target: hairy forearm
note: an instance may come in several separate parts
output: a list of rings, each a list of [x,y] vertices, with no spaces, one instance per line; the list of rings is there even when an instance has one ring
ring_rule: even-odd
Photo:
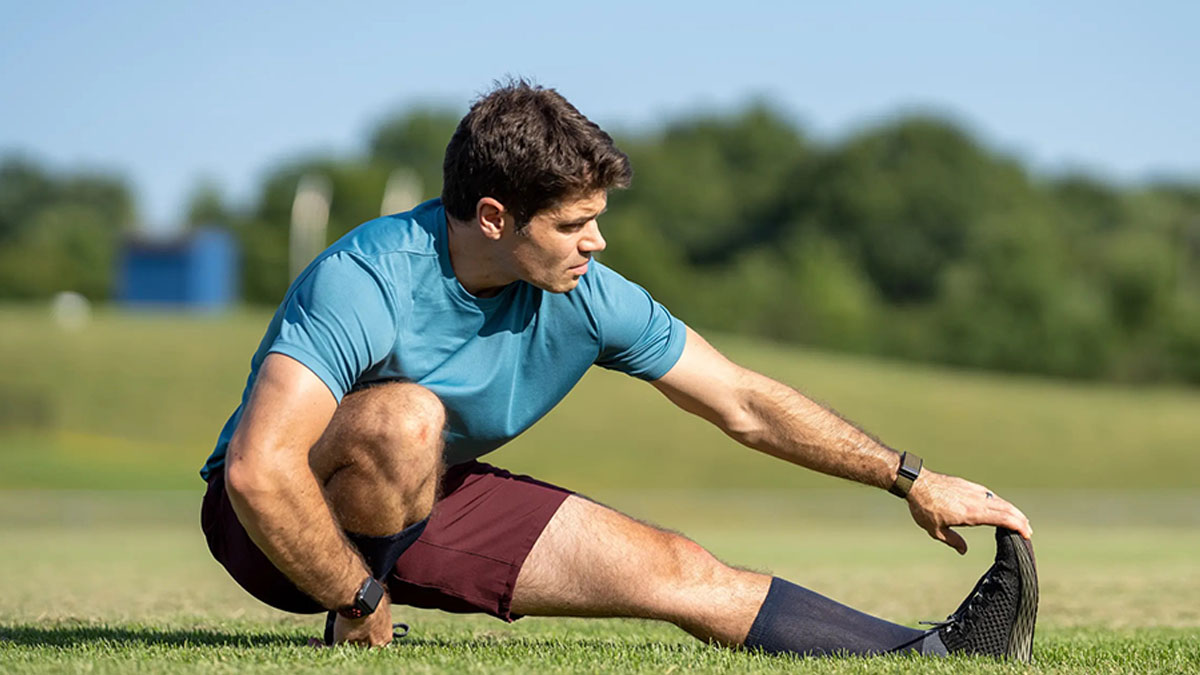
[[[364,563],[337,526],[315,477],[306,464],[294,466],[285,463],[239,463],[233,460],[227,468],[226,479],[230,500],[239,519],[254,542],[278,568],[299,588],[323,606],[333,608],[349,605],[368,571]]]
[[[823,407],[790,387],[749,370],[743,372],[740,394],[740,412],[738,424],[726,427],[726,432],[740,442],[763,452],[814,470],[886,489],[894,481],[898,464],[897,453],[827,408]]]
[[[737,365],[722,356],[698,334],[688,328],[686,347],[676,366],[653,385],[682,409],[703,417],[745,445],[808,468],[882,488],[893,485],[899,462],[898,454],[836,414],[781,383]],[[933,537],[965,553],[966,542],[952,530],[952,526],[988,524],[1009,527],[1031,537],[1028,519],[1016,508],[980,484],[926,470],[920,473],[907,495],[907,503],[915,521]]]

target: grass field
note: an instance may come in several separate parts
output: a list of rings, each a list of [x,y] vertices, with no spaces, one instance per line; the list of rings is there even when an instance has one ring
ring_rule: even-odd
[[[198,671],[627,671],[998,672],[1029,670],[1002,664],[881,659],[802,662],[724,651],[696,643],[673,627],[644,622],[525,619],[515,624],[396,608],[396,618],[414,624],[412,636],[386,651],[313,650],[303,645],[320,627],[312,617],[290,617],[260,606],[238,589],[206,552],[198,527],[199,468],[219,427],[238,400],[249,358],[267,318],[258,312],[211,318],[103,314],[83,332],[61,333],[38,310],[7,307],[0,316],[0,672],[70,671],[171,672]],[[1200,394],[1188,390],[1120,388],[950,371],[787,348],[735,339],[716,339],[729,355],[810,392],[895,445],[920,451],[930,466],[982,481],[1016,501],[1034,520],[1042,596],[1034,672],[1200,672]],[[675,413],[652,389],[623,376],[598,371],[540,425],[492,457],[497,463],[582,490],[596,499],[688,534],[730,562],[777,573],[868,611],[902,622],[941,618],[955,606],[990,560],[989,533],[967,532],[973,550],[963,559],[915,529],[900,503],[884,493],[835,482],[742,450],[702,423]]]

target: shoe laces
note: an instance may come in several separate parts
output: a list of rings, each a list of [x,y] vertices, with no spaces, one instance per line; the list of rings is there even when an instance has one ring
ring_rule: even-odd
[[[955,612],[942,621],[921,621],[920,624],[930,626],[935,630],[945,628],[949,631],[955,628],[964,628],[969,626],[974,622],[970,621],[975,615],[986,603],[983,602],[987,595],[990,588],[999,585],[999,581],[993,573],[993,571],[989,571],[980,581],[972,593]]]

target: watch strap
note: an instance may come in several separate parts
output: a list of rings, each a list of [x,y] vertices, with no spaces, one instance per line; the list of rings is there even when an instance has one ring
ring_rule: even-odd
[[[914,453],[904,452],[901,456],[900,463],[895,480],[888,491],[892,494],[905,499],[921,471],[923,464],[922,458]]]

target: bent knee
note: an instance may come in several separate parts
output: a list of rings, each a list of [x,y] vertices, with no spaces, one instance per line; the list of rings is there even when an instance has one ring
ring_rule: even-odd
[[[362,439],[389,446],[421,446],[440,441],[445,424],[445,412],[442,404],[435,394],[422,386],[410,383],[391,383],[353,393],[345,398],[339,413],[344,413],[344,419],[339,422],[349,433]]]
[[[347,395],[339,407],[321,444],[321,450],[337,456],[334,464],[343,466],[349,464],[368,465],[385,474],[401,472],[409,476],[435,470],[441,459],[445,412],[440,400],[428,389],[412,383],[390,383],[375,386]]]

